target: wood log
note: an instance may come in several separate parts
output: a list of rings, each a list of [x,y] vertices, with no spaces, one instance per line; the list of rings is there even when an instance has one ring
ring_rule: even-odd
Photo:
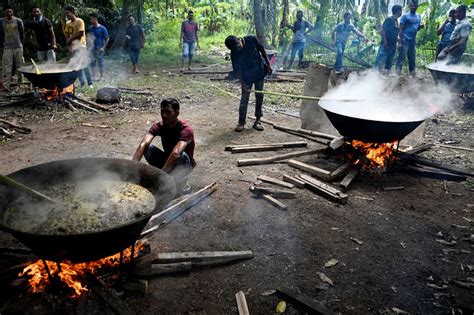
[[[89,123],[82,123],[81,126],[96,128],[105,129],[111,128],[109,126],[105,125],[96,125]]]
[[[456,174],[448,171],[444,171],[439,169],[426,166],[414,165],[403,165],[400,169],[407,172],[411,173],[415,172],[424,177],[436,179],[455,181],[459,182],[464,181],[467,179],[465,175]]]
[[[32,130],[31,129],[26,127],[20,126],[16,124],[3,119],[0,119],[0,123],[2,123],[14,129],[18,132],[28,134],[26,133],[31,133]]]
[[[398,155],[400,158],[409,162],[439,169],[447,171],[455,174],[469,176],[474,176],[474,170],[467,169],[450,165],[444,164],[432,159],[416,156],[407,153],[399,152]]]
[[[206,251],[204,252],[183,252],[161,253],[157,254],[157,258],[152,262],[157,263],[169,263],[184,262],[188,261],[195,265],[206,265],[219,264],[226,263],[234,261],[253,258],[253,251]]]
[[[149,284],[147,280],[141,279],[131,279],[126,282],[123,286],[124,290],[136,292],[144,294],[148,293]]]
[[[472,148],[462,147],[449,145],[441,144],[437,144],[437,146],[450,149],[459,150],[463,151],[474,152],[474,149]]]
[[[288,289],[276,289],[275,295],[284,300],[290,303],[300,310],[307,314],[326,315],[330,315],[335,314],[330,310],[323,304],[314,302],[311,298],[303,296],[296,292],[292,291]]]
[[[80,98],[75,95],[74,95],[71,97],[79,101],[97,109],[99,109],[103,111],[110,111],[110,108],[106,106],[96,103],[96,102]],[[68,99],[70,98],[69,96]]]
[[[253,193],[257,195],[263,195],[265,194],[270,195],[274,197],[287,198],[294,198],[296,197],[296,193],[291,191],[286,190],[282,190],[269,187],[255,186],[250,186],[249,190]]]
[[[99,110],[98,110],[80,102],[75,100],[71,98],[67,98],[67,101],[72,103],[72,104],[86,109],[93,112],[98,113],[99,113]]]
[[[262,175],[261,175],[257,177],[257,181],[258,180],[269,183],[286,188],[290,189],[294,188],[294,185],[283,181],[278,179],[273,178],[268,176]]]
[[[329,148],[335,151],[340,148],[345,144],[345,141],[343,137],[338,137],[340,138],[335,138],[329,142]]]
[[[133,314],[132,309],[128,308],[126,304],[121,301],[119,296],[112,290],[107,287],[99,280],[92,276],[88,277],[88,288],[107,305],[109,306],[112,311],[116,314],[120,315],[125,314]]]
[[[219,70],[213,71],[199,71],[186,70],[181,72],[181,73],[187,75],[207,75],[224,74],[228,74],[231,72],[229,71],[217,71]]]
[[[21,105],[25,105],[33,101],[35,101],[38,99],[34,96],[30,97],[29,97],[15,101],[3,104],[0,105],[0,107],[17,106]]]
[[[406,151],[404,151],[404,153],[413,154],[415,154],[423,152],[433,147],[433,144],[431,143],[427,144],[424,144],[413,148]]]
[[[291,159],[287,162],[289,166],[302,170],[324,180],[328,180],[330,178],[331,172],[299,161]]]
[[[274,129],[286,132],[289,131],[295,133],[312,136],[326,139],[331,140],[332,140],[339,137],[336,136],[327,134],[315,131],[298,128],[294,128],[278,125],[273,125]]]
[[[263,118],[260,118],[260,122],[263,123],[273,126],[275,124],[271,121]],[[247,116],[248,118],[252,120],[256,120],[257,119],[253,116]]]
[[[189,261],[182,261],[184,262],[167,263],[163,263],[157,264],[152,262],[147,264],[143,266],[139,266],[132,271],[134,275],[142,277],[154,276],[158,275],[178,273],[183,273],[190,272],[192,268],[192,263]]]
[[[347,161],[338,167],[337,169],[330,173],[328,181],[329,180],[333,180],[343,176],[347,174],[353,166],[353,163],[349,161]]]
[[[269,164],[280,161],[293,158],[298,157],[309,155],[315,155],[319,153],[321,153],[325,151],[325,149],[317,149],[315,150],[310,150],[294,152],[263,158],[242,159],[237,161],[237,166],[245,166],[256,165]]]
[[[2,127],[0,127],[0,134],[2,134],[9,138],[13,137],[13,134],[9,131]]]
[[[245,296],[246,295],[242,292],[244,291],[238,291],[235,295],[238,308],[239,315],[248,315],[250,314],[249,311]]]
[[[347,190],[355,178],[356,178],[360,171],[360,167],[356,166],[354,166],[344,178],[339,185],[342,189]]]
[[[233,153],[259,152],[278,150],[282,149],[291,148],[307,147],[307,142],[289,142],[287,143],[264,144],[249,145],[235,146],[228,146],[224,149]]]
[[[262,199],[266,200],[266,201],[275,206],[283,210],[286,210],[287,208],[287,206],[283,203],[278,200],[270,195],[266,194],[262,195],[261,194]]]
[[[284,131],[287,133],[295,136],[313,141],[317,143],[322,144],[327,146],[330,144],[330,140],[319,138],[311,136],[298,133],[289,131]]]
[[[72,111],[75,112],[77,109],[69,102],[65,102],[66,106]]]
[[[310,176],[306,175],[300,175],[301,180],[304,181],[308,188],[309,188],[315,192],[329,200],[337,202],[341,204],[346,204],[348,200],[348,196],[341,191],[322,182]]]
[[[292,184],[299,188],[303,188],[305,187],[305,183],[298,179],[294,177],[287,175],[283,175],[283,179],[284,181]]]

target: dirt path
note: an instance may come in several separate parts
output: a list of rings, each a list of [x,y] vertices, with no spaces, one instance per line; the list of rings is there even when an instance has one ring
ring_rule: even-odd
[[[283,211],[252,197],[247,189],[260,173],[280,178],[282,174],[298,174],[294,170],[283,164],[236,168],[236,160],[241,157],[264,156],[260,154],[231,155],[223,150],[226,145],[297,140],[298,138],[268,128],[263,133],[248,129],[240,134],[232,132],[237,118],[237,100],[201,83],[196,78],[145,75],[130,82],[128,86],[149,88],[157,92],[150,97],[127,95],[125,104],[106,114],[71,113],[64,109],[57,109],[55,120],[50,123],[51,109],[11,109],[0,111],[0,117],[16,117],[28,124],[34,132],[0,145],[0,173],[9,173],[27,166],[65,158],[92,156],[130,158],[136,146],[153,121],[159,118],[159,99],[164,96],[179,98],[182,102],[182,117],[189,120],[194,127],[197,141],[196,158],[198,165],[190,181],[195,190],[217,180],[219,185],[218,191],[176,221],[151,236],[152,251],[254,250],[254,259],[227,266],[197,270],[185,276],[162,277],[151,280],[152,292],[143,297],[131,294],[123,296],[138,313],[153,314],[213,314],[236,313],[235,293],[239,290],[245,291],[252,314],[272,314],[278,301],[277,297],[260,295],[265,291],[277,288],[291,288],[316,301],[323,302],[332,310],[346,314],[385,313],[395,307],[413,314],[450,314],[452,309],[471,308],[474,303],[472,292],[453,283],[473,276],[466,266],[474,263],[473,253],[444,254],[443,249],[472,250],[472,223],[462,217],[474,219],[473,194],[469,183],[457,183],[421,178],[413,175],[393,173],[381,175],[365,174],[355,182],[347,205],[341,206],[304,190],[297,190],[298,198],[286,201],[289,210]],[[267,112],[265,118],[290,126],[299,126],[298,119]],[[300,160],[331,168],[338,166],[333,161],[308,157]],[[460,164],[470,164],[471,155],[449,151],[446,155],[459,155]],[[108,125],[112,128],[103,129],[81,126],[83,122]],[[323,272],[335,283],[331,286],[321,281],[317,272]],[[463,145],[472,147],[472,119],[460,127],[469,129],[471,142]],[[456,240],[455,246],[442,245],[435,239]],[[405,186],[401,191],[383,191],[381,187]],[[331,258],[340,262],[330,269],[323,266]],[[447,289],[437,290],[432,285],[447,285]],[[454,224],[468,227],[464,230],[451,226]],[[9,240],[9,235],[1,234],[5,242]],[[363,244],[355,243],[351,238],[359,239]],[[290,308],[289,314],[298,312]]]

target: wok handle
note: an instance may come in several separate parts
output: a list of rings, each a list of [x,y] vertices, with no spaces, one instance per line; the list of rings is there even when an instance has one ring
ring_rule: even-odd
[[[0,182],[1,182],[11,187],[15,188],[20,189],[34,197],[39,199],[46,200],[49,202],[56,203],[56,201],[49,197],[25,185],[12,179],[7,176],[3,175],[0,174]]]

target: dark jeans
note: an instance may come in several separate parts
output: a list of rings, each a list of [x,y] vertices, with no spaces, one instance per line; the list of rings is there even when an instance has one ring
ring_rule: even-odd
[[[132,65],[136,65],[138,62],[140,53],[140,49],[130,49],[129,52],[129,54]]]
[[[289,67],[291,67],[292,66],[297,52],[298,52],[298,57],[299,61],[298,65],[301,66],[302,66],[302,60],[303,62],[305,43],[303,42],[294,42],[292,45],[292,47],[290,61]]]
[[[394,57],[396,53],[396,46],[393,46],[385,47],[382,43],[379,48],[374,67],[380,71],[384,70],[388,73],[391,69],[393,65]]]
[[[245,125],[246,121],[247,111],[250,94],[250,90],[254,84],[255,90],[263,90],[264,86],[264,79],[256,82],[252,84],[247,84],[241,80],[241,97],[239,109],[239,120],[238,125]],[[255,94],[256,99],[255,112],[255,117],[259,120],[262,116],[263,94],[257,93],[259,94]]]
[[[337,53],[335,65],[335,69],[336,71],[340,71],[343,70],[343,59],[346,43],[344,42],[337,41],[336,44],[336,49]]]
[[[410,41],[406,41],[404,40],[402,45],[399,49],[399,53],[397,63],[397,74],[401,75],[402,68],[406,58],[408,60],[409,71],[412,75],[416,74],[416,41],[414,40]]]
[[[95,68],[96,64],[98,64],[101,79],[103,77],[104,65],[104,58],[105,52],[102,52],[97,49],[94,49],[93,52],[93,59],[91,63],[91,68]]]
[[[191,159],[187,153],[183,152],[180,158],[177,162],[174,167],[169,174],[174,178],[176,183],[182,183],[186,181],[186,176],[193,170]],[[151,165],[160,169],[162,169],[166,162],[169,156],[155,145],[151,144],[148,148],[144,155],[147,162]]]
[[[436,48],[435,59],[438,60],[438,56],[442,50],[448,46],[449,46],[449,44],[445,44],[439,43],[438,44]]]
[[[447,64],[450,65],[460,64],[462,57],[466,49],[466,46],[462,45],[464,46],[460,46],[447,54],[449,55],[447,56],[448,60]]]

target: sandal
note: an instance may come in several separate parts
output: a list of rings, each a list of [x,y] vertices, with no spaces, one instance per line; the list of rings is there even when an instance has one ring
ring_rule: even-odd
[[[253,128],[258,131],[263,131],[264,129],[264,128],[260,121],[256,121],[253,125]]]
[[[244,129],[244,125],[240,124],[238,124],[235,129],[236,132],[242,132]]]

